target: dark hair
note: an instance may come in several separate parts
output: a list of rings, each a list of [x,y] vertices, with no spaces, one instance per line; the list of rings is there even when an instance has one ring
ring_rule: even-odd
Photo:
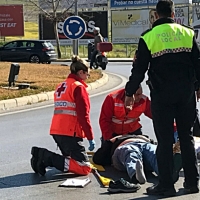
[[[174,12],[175,12],[174,3],[173,1],[169,0],[161,0],[157,3],[156,8],[156,10],[159,17],[171,17],[171,13]]]
[[[71,59],[72,61],[72,62],[70,66],[70,70],[72,74],[77,74],[78,71],[83,70],[84,72],[88,72],[88,64],[85,60],[80,58],[79,56],[75,55],[73,55]]]

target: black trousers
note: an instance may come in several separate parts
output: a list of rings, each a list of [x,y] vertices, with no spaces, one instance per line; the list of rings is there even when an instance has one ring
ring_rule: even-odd
[[[186,184],[190,186],[195,186],[198,184],[199,176],[197,168],[197,161],[194,146],[194,142],[192,134],[192,127],[194,122],[196,105],[195,94],[194,88],[192,84],[184,84],[182,85],[172,86],[159,91],[153,90],[151,92],[151,106],[153,118],[153,122],[154,128],[158,143],[157,150],[156,152],[158,165],[159,177],[159,182],[162,187],[168,188],[173,187],[172,171],[173,169],[173,153],[172,148],[174,140],[174,131],[173,124],[176,120],[178,134],[180,142],[182,160]]]
[[[98,54],[98,50],[95,50],[92,52],[90,64],[90,68],[94,67],[93,66],[94,61],[95,62],[96,55]]]
[[[64,157],[70,156],[73,159],[80,162],[85,161],[83,162],[88,162],[89,160],[89,159],[86,152],[85,148],[83,144],[83,140],[82,138],[66,136],[62,135],[53,135],[53,137],[59,148],[61,152]]]

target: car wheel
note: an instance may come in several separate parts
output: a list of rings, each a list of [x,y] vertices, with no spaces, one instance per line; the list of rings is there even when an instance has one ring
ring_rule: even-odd
[[[51,61],[48,61],[47,64],[51,64]]]
[[[39,56],[35,55],[32,55],[29,60],[30,63],[40,63],[40,59]]]

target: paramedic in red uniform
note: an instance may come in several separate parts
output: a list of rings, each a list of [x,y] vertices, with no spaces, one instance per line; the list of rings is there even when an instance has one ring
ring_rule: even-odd
[[[135,94],[135,99],[136,99],[135,103],[132,108],[127,109],[124,104],[125,94],[125,89],[121,89],[113,92],[108,95],[105,99],[102,106],[99,121],[100,126],[102,134],[102,137],[103,141],[108,140],[112,138],[117,135],[132,134],[137,135],[141,135],[142,133],[140,121],[140,117],[142,113],[151,119],[152,118],[151,111],[151,103],[148,97],[144,95],[143,94],[142,88],[140,85],[139,88]]]
[[[47,166],[54,167],[59,170],[65,172],[69,171],[73,173],[82,175],[86,175],[91,172],[91,169],[88,157],[84,146],[83,145],[83,138],[87,138],[89,142],[89,150],[92,151],[95,147],[94,135],[92,129],[90,122],[89,114],[90,110],[90,103],[88,94],[86,90],[87,85],[84,81],[89,77],[89,67],[85,61],[81,59],[77,56],[72,56],[72,63],[70,67],[71,72],[67,78],[67,79],[58,85],[54,94],[54,114],[52,120],[50,129],[50,133],[57,144],[62,154],[62,155],[57,154],[46,149],[37,147],[32,147],[31,152],[32,156],[31,161],[31,166],[33,170],[41,175],[45,175]]]

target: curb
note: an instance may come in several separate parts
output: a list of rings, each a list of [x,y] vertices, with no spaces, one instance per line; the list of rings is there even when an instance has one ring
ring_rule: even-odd
[[[29,105],[40,102],[52,100],[54,99],[54,91],[50,92],[47,92],[41,93],[34,95],[26,96],[18,98],[11,99],[5,100],[0,101],[0,111],[3,110],[8,110],[11,108],[19,107],[22,106]],[[103,77],[99,79],[94,82],[87,84],[88,85],[87,90],[88,91],[95,89],[102,86],[107,83],[109,78],[107,74],[103,73]]]

